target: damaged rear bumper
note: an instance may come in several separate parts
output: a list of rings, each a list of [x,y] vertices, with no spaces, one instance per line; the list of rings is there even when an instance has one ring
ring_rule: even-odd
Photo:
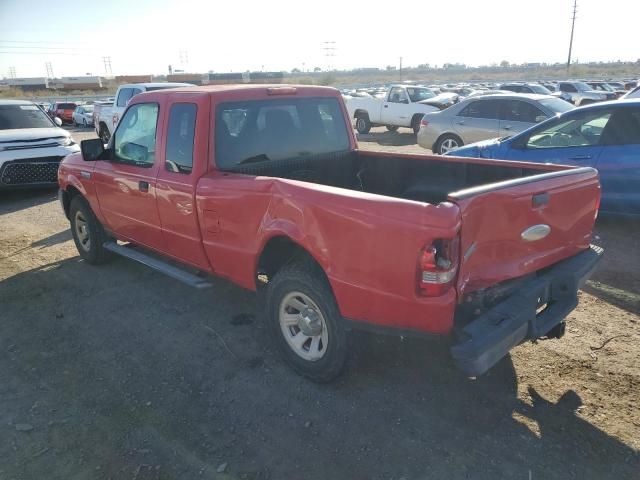
[[[456,364],[466,375],[473,377],[483,374],[502,358],[515,346],[528,339],[533,340],[544,336],[561,323],[578,304],[577,293],[593,272],[603,253],[603,248],[592,245],[588,250],[560,262],[547,269],[540,275],[521,285],[519,289],[503,301],[465,326],[460,332],[459,341],[451,347],[451,353]]]

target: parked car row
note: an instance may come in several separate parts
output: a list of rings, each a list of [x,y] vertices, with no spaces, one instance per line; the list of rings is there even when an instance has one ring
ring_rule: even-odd
[[[76,127],[81,126],[86,128],[93,125],[93,104],[89,103],[84,103],[80,104],[75,102],[61,101],[56,101],[46,106],[41,106],[52,119],[59,118],[62,124],[70,124]]]
[[[607,213],[631,215],[640,215],[640,99],[631,98],[595,104],[566,111],[518,134],[476,143],[460,148],[446,150],[445,154],[461,157],[472,157],[594,167],[599,171],[602,190],[600,210]]]

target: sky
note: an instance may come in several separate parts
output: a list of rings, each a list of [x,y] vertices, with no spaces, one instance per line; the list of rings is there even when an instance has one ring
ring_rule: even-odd
[[[8,76],[13,68],[17,77],[46,77],[46,63],[50,61],[54,76],[102,75],[106,73],[103,57],[110,57],[112,74],[167,74],[168,65],[190,72],[266,71],[328,69],[398,66],[400,56],[404,65],[459,63],[475,66],[502,62],[567,62],[573,0],[477,0],[452,1],[414,0],[409,2],[324,0],[320,1],[258,0],[114,0],[99,2],[64,0],[0,0],[0,77]],[[637,61],[640,51],[634,38],[640,11],[640,2],[631,0],[579,0],[572,59],[581,61]]]

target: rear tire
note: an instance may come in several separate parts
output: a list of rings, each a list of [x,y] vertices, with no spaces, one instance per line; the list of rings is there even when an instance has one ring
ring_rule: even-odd
[[[99,136],[102,140],[106,145],[109,141],[111,136],[106,126],[105,125],[101,125],[99,131]]]
[[[422,121],[422,116],[420,115],[416,115],[412,120],[411,127],[413,131],[414,134],[417,135],[420,129],[421,119]]]
[[[75,119],[72,121],[73,127],[77,128],[78,126],[77,122],[75,120]]]
[[[328,282],[319,267],[312,261],[303,259],[285,266],[268,282],[265,296],[268,327],[274,341],[287,364],[299,374],[313,381],[322,383],[332,381],[342,373],[348,358],[348,335],[334,297]]]
[[[80,255],[87,263],[95,265],[101,264],[107,262],[111,257],[111,253],[103,247],[104,242],[108,241],[109,239],[102,226],[92,211],[87,201],[82,197],[78,195],[71,200],[69,212],[70,223],[74,242]]]
[[[386,129],[391,132],[394,132],[398,130],[398,126],[392,125],[386,125]]]
[[[371,128],[371,124],[367,113],[360,113],[356,115],[356,127],[357,131],[361,134],[368,134]]]
[[[88,128],[87,120],[85,119],[83,119],[83,126],[84,128]]]
[[[438,154],[443,155],[454,148],[460,147],[464,145],[463,141],[457,135],[451,134],[444,134],[439,138],[434,147],[434,153]]]

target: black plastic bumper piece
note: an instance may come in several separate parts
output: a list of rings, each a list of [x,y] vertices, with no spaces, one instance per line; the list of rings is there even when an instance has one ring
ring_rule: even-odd
[[[459,341],[451,347],[451,353],[458,368],[471,377],[476,377],[486,372],[515,346],[528,339],[533,340],[544,336],[564,320],[567,316],[578,304],[577,293],[593,272],[604,252],[602,248],[592,245],[589,249],[554,265],[522,286],[508,298],[464,327],[460,332]]]

